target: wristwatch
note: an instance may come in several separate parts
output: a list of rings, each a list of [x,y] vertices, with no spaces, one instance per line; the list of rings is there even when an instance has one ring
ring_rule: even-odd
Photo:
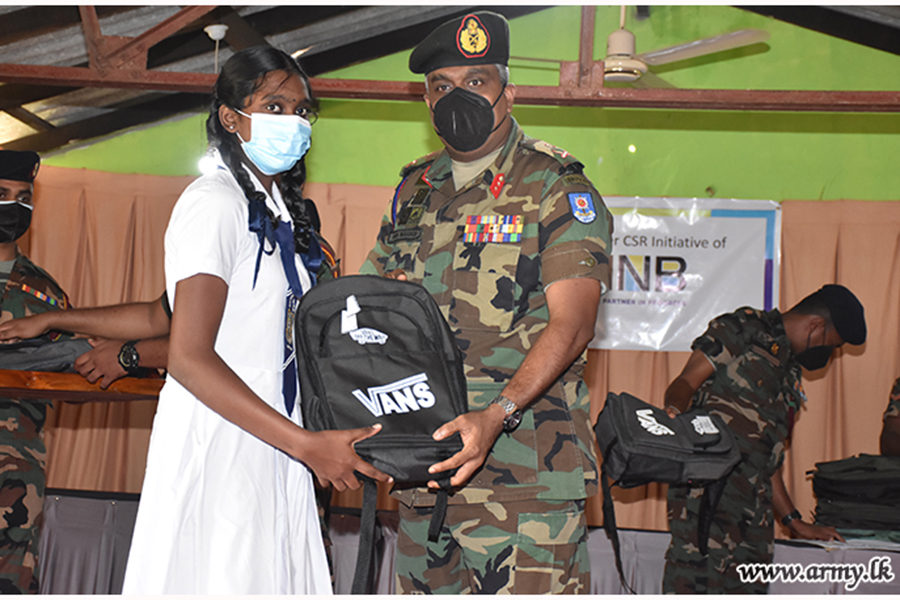
[[[503,431],[509,433],[515,430],[522,420],[522,411],[509,399],[503,395],[499,395],[491,401],[489,405],[498,404],[502,407],[506,414],[503,423]]]
[[[121,367],[130,375],[135,375],[140,369],[139,364],[140,356],[135,346],[138,340],[132,340],[124,343],[121,348],[118,355],[118,361]]]
[[[781,522],[784,526],[788,526],[792,521],[797,520],[802,520],[802,516],[800,512],[795,509],[790,513],[782,518]]]

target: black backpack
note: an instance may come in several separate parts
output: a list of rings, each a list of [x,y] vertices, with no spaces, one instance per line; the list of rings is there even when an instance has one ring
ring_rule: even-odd
[[[604,527],[612,543],[621,580],[624,586],[634,594],[623,575],[614,509],[609,480],[623,488],[630,488],[651,483],[686,484],[706,487],[701,502],[698,537],[700,551],[706,555],[711,519],[725,485],[726,477],[741,458],[732,433],[720,416],[696,409],[671,419],[664,410],[649,404],[627,393],[615,394],[610,392],[594,428],[603,461],[600,477],[604,496],[603,501]]]
[[[813,474],[813,490],[817,498],[816,523],[849,529],[884,530],[895,531],[900,529],[900,457],[862,454],[858,456],[835,461],[816,463],[815,469],[806,474]]]
[[[359,456],[393,478],[398,486],[417,486],[433,479],[441,483],[428,536],[436,540],[445,513],[452,472],[430,475],[426,468],[455,454],[464,446],[458,434],[439,442],[431,438],[435,429],[467,411],[467,393],[461,353],[440,310],[428,292],[418,284],[367,275],[351,275],[322,283],[303,294],[296,315],[297,353],[304,422],[309,430],[346,429],[382,424],[380,433],[354,445]],[[372,479],[365,481],[359,552],[352,593],[363,593],[371,570],[377,487]]]

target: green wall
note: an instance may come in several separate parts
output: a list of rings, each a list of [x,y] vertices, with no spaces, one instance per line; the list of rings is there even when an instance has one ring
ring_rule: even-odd
[[[754,199],[842,199],[892,200],[900,198],[900,172],[890,158],[900,155],[900,114],[794,113],[657,110],[519,106],[513,113],[529,134],[561,146],[580,159],[601,193],[609,195],[730,197]],[[652,6],[650,18],[637,23],[630,14],[628,26],[636,35],[638,53],[746,27],[767,29],[771,35],[766,47],[747,48],[657,68],[656,73],[681,88],[758,89],[888,90],[900,88],[900,57],[725,6]],[[322,117],[314,128],[313,146],[308,161],[311,181],[394,186],[401,165],[440,146],[429,126],[425,103],[335,100],[322,100]],[[175,175],[194,174],[204,148],[203,115],[193,115],[48,156],[45,164],[110,171]],[[577,60],[580,6],[559,6],[511,21],[511,56]],[[416,80],[406,67],[407,51],[326,74],[338,78]],[[512,81],[524,85],[557,85],[557,65],[514,58],[510,63]],[[618,6],[598,6],[594,57],[603,58],[606,35],[618,25]]]

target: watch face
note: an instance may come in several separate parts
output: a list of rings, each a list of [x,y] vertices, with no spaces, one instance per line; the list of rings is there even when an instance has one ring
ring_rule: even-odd
[[[505,432],[510,432],[516,429],[520,423],[522,419],[522,410],[516,410],[509,414],[504,420],[504,424],[503,428]]]
[[[119,361],[123,368],[129,371],[138,367],[139,357],[137,350],[132,346],[126,346],[121,349],[119,357]]]

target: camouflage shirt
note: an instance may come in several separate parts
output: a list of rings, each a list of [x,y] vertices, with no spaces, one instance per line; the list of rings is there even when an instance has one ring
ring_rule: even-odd
[[[54,310],[69,308],[69,301],[65,293],[51,276],[20,253],[16,260],[0,300],[0,322]],[[46,403],[39,400],[22,401],[6,399],[0,399],[0,453],[9,452],[9,446],[16,446],[20,451],[30,446],[32,440],[41,433],[46,416]]]
[[[729,476],[713,517],[709,535],[709,558],[704,562],[698,550],[697,526],[703,488],[668,486],[668,510],[672,541],[666,555],[667,563],[664,584],[664,593],[721,593],[730,588],[749,590],[738,578],[734,565],[751,562],[770,563],[774,550],[774,525],[771,478],[781,466],[796,411],[805,399],[800,383],[801,369],[793,356],[780,312],[776,310],[765,312],[746,307],[713,319],[705,333],[693,342],[692,349],[704,353],[715,369],[693,396],[692,407],[703,407],[722,417],[732,431],[741,454],[741,460]]]
[[[37,593],[37,559],[45,480],[46,451],[43,434],[48,402],[37,400],[20,400],[0,398],[0,566],[0,593]],[[0,322],[16,318],[68,307],[68,299],[56,282],[45,272],[20,254],[16,259],[0,300]]]
[[[598,192],[582,173],[582,165],[566,152],[547,143],[524,136],[516,122],[501,152],[489,168],[460,190],[455,189],[449,155],[443,150],[414,161],[401,171],[402,180],[383,219],[377,242],[360,272],[381,274],[400,268],[432,294],[447,319],[464,356],[470,410],[481,410],[504,389],[549,320],[544,289],[557,280],[576,277],[595,278],[608,288],[612,220]],[[518,428],[512,434],[501,434],[487,459],[465,488],[451,496],[451,504],[522,499],[581,499],[596,492],[597,470],[587,391],[582,379],[583,355],[566,369],[554,385],[528,407]],[[402,491],[398,497],[409,506],[433,504],[433,494],[423,489]]]
[[[900,377],[894,383],[891,392],[888,406],[883,418],[885,419],[889,417],[900,417]]]
[[[715,368],[714,374],[701,385],[693,399],[693,406],[704,407],[720,414],[735,434],[743,456],[742,465],[768,480],[783,463],[785,445],[793,424],[794,414],[804,400],[800,381],[802,368],[794,361],[780,312],[776,310],[765,312],[745,307],[732,313],[720,316],[713,320],[704,334],[693,342],[692,349],[703,352]]]

